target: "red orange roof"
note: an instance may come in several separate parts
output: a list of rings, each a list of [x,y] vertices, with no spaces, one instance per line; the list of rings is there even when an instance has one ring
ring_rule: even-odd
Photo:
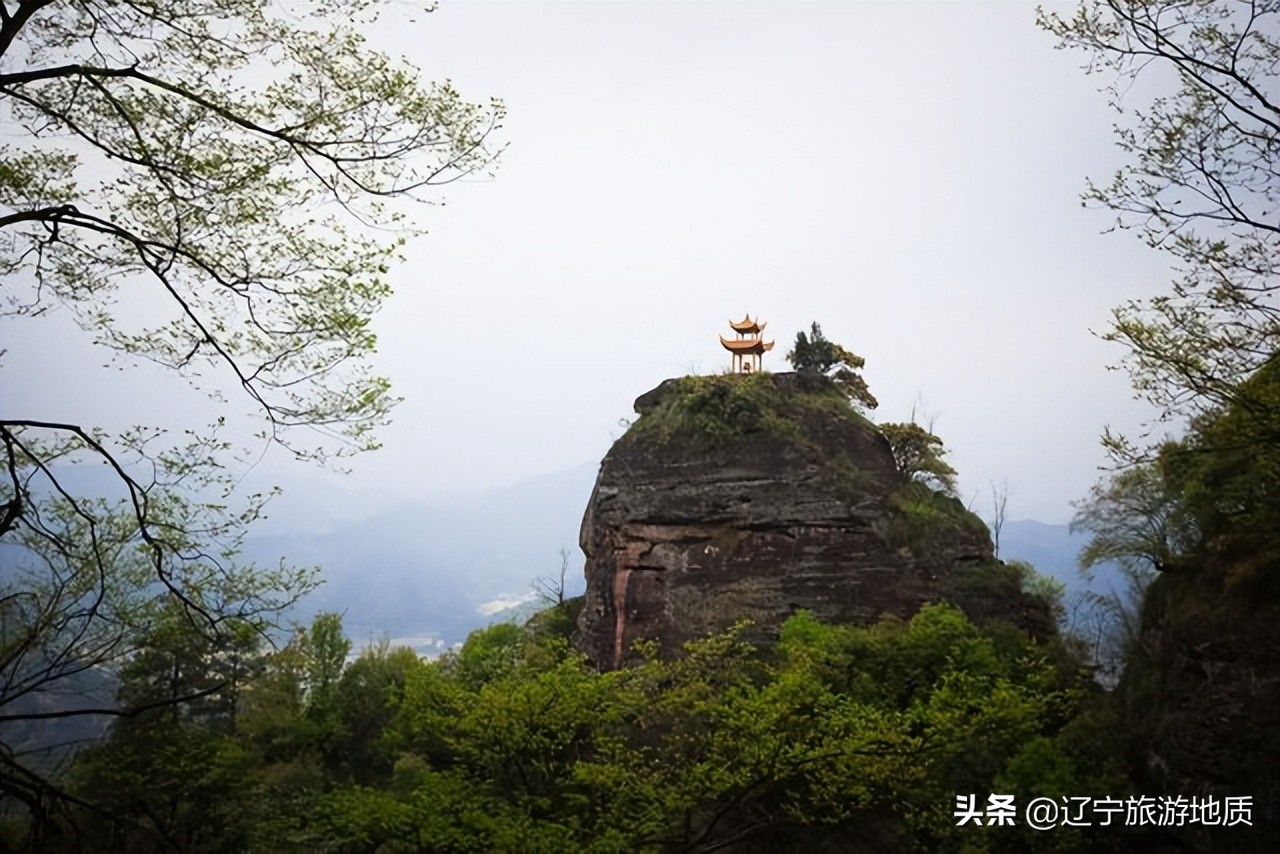
[[[749,353],[760,354],[771,350],[776,342],[771,341],[766,342],[759,338],[726,339],[720,335],[720,343],[728,350],[735,353]]]
[[[758,319],[752,320],[749,315],[745,315],[743,321],[735,322],[730,319],[729,324],[737,333],[759,334],[765,327],[768,323],[759,323]]]

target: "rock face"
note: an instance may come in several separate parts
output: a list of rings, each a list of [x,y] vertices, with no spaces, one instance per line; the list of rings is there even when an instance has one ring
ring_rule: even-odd
[[[656,639],[663,654],[675,654],[686,641],[730,626],[743,617],[753,621],[747,637],[766,642],[790,613],[805,608],[825,621],[868,623],[887,613],[909,618],[924,602],[949,598],[976,619],[1001,618],[1033,630],[1053,623],[1041,603],[1019,593],[1017,572],[994,561],[988,529],[954,499],[900,480],[887,439],[853,409],[825,376],[789,373],[686,378],[666,381],[635,401],[640,417],[605,457],[582,525],[580,541],[586,557],[587,592],[578,625],[579,645],[601,668],[620,667],[637,639]]]
[[[1139,779],[1144,791],[1151,794],[1251,798],[1253,826],[1208,827],[1192,824],[1170,831],[1187,850],[1199,852],[1232,851],[1274,851],[1280,835],[1280,721],[1275,708],[1280,695],[1280,572],[1275,562],[1265,568],[1243,566],[1238,556],[1216,555],[1164,573],[1149,588],[1139,639],[1117,690],[1140,757]]]

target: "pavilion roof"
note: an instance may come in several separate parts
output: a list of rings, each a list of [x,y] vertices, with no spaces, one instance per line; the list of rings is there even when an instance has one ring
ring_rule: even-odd
[[[720,343],[728,350],[735,353],[750,353],[761,354],[773,349],[775,342],[771,341],[767,342],[758,337],[738,339],[727,339],[720,335]]]
[[[767,326],[767,323],[759,323],[758,319],[752,320],[748,313],[742,321],[735,322],[730,319],[729,324],[737,333],[758,334]]]

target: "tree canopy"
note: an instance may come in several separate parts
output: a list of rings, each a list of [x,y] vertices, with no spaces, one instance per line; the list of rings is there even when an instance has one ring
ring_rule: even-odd
[[[1245,381],[1243,390],[1250,400],[1269,401],[1268,416],[1252,412],[1243,401],[1197,415],[1184,438],[1163,442],[1152,460],[1122,469],[1094,487],[1088,499],[1077,504],[1072,527],[1092,534],[1079,559],[1085,568],[1113,559],[1132,575],[1138,576],[1204,558],[1207,553],[1245,552],[1262,567],[1274,567],[1280,555],[1273,536],[1280,509],[1280,363],[1272,362]]]
[[[62,822],[50,828],[50,845],[77,840],[76,850],[200,850],[715,851],[743,841],[787,849],[786,841],[838,839],[873,827],[891,849],[959,850],[976,838],[972,827],[957,827],[952,814],[956,791],[991,790],[1006,782],[1020,793],[1036,791],[1049,771],[1070,767],[1068,785],[1094,772],[1077,773],[1073,747],[1054,738],[1077,701],[1080,674],[1052,661],[1047,649],[1006,626],[977,626],[951,605],[923,607],[909,622],[888,618],[866,627],[825,625],[802,611],[786,622],[775,649],[761,653],[741,640],[742,626],[689,644],[677,659],[661,659],[649,647],[634,668],[598,673],[556,633],[501,624],[473,633],[461,648],[432,662],[407,650],[373,646],[340,669],[329,715],[314,714],[320,697],[297,684],[306,668],[282,652],[263,657],[244,693],[248,714],[232,732],[213,719],[143,719],[155,738],[143,741],[138,727],[123,724],[79,758],[74,778],[78,795],[110,803],[129,823],[82,814],[84,836]],[[292,683],[303,704],[261,707],[262,686]]]
[[[1194,544],[1194,528],[1183,512],[1177,492],[1167,483],[1156,464],[1146,463],[1123,470],[1092,488],[1089,498],[1076,504],[1077,511],[1071,523],[1072,532],[1088,532],[1092,537],[1080,554],[1081,567],[1088,569],[1111,560],[1117,560],[1127,573],[1137,578],[1149,577],[1150,572],[1167,570],[1176,556]]]
[[[1072,17],[1041,11],[1040,22],[1067,48],[1084,52],[1086,71],[1103,75],[1117,119],[1115,134],[1125,162],[1110,181],[1088,182],[1082,201],[1114,213],[1114,229],[1132,232],[1171,261],[1173,280],[1163,293],[1117,306],[1103,338],[1118,344],[1136,396],[1156,405],[1156,417],[1139,440],[1106,432],[1103,441],[1116,466],[1077,508],[1072,527],[1092,535],[1079,558],[1084,568],[1116,560],[1125,574],[1122,591],[1092,599],[1102,607],[1095,637],[1122,652],[1125,669],[1114,693],[1130,756],[1162,756],[1159,767],[1133,765],[1133,776],[1149,791],[1276,790],[1277,757],[1264,721],[1275,701],[1255,674],[1274,669],[1280,564],[1274,531],[1280,520],[1280,410],[1276,379],[1280,364],[1280,99],[1280,3],[1275,0],[1085,0]],[[1274,847],[1275,809],[1261,812],[1256,839],[1219,845]],[[1208,737],[1200,722],[1228,705],[1240,721],[1216,728],[1226,736]],[[1210,666],[1187,668],[1186,650],[1219,650]],[[1176,756],[1179,745],[1192,742],[1217,765]]]
[[[364,445],[392,402],[386,381],[372,374],[364,359],[375,347],[369,319],[389,293],[387,275],[401,242],[360,227],[361,223],[403,224],[403,213],[386,208],[385,199],[417,194],[485,167],[494,155],[486,140],[502,115],[501,106],[467,104],[449,84],[422,84],[416,69],[368,49],[353,22],[377,12],[372,1],[311,3],[303,20],[282,6],[258,0],[206,0],[178,5],[163,2],[75,3],[24,0],[0,19],[0,106],[9,129],[27,137],[21,144],[6,143],[0,181],[0,272],[6,280],[3,308],[8,315],[30,315],[60,304],[101,344],[160,363],[196,380],[203,370],[230,377],[254,401],[274,437],[303,454],[317,450],[290,437],[289,427],[306,426]],[[126,287],[167,308],[141,322],[112,308]]]
[[[796,371],[816,371],[830,377],[858,408],[874,409],[879,405],[860,373],[865,364],[865,359],[825,338],[818,323],[813,322],[808,336],[804,331],[798,332],[793,348],[786,357]]]
[[[1188,436],[1158,440],[1146,451],[1108,432],[1104,441],[1123,467],[1079,505],[1074,525],[1094,534],[1081,559],[1087,566],[1108,558],[1160,568],[1223,534],[1224,519],[1251,528],[1267,524],[1257,498],[1273,488],[1277,442],[1275,376],[1280,343],[1280,146],[1280,2],[1251,0],[1131,3],[1094,0],[1081,5],[1071,18],[1041,11],[1040,24],[1060,38],[1060,46],[1085,51],[1087,71],[1108,77],[1106,89],[1120,116],[1115,138],[1129,159],[1108,184],[1088,183],[1083,200],[1116,212],[1116,228],[1135,231],[1148,245],[1172,255],[1177,276],[1166,294],[1118,306],[1106,338],[1125,347],[1123,363],[1138,394],[1159,406],[1163,418],[1180,417]],[[1152,90],[1151,83],[1167,90],[1142,99],[1135,93]]]
[[[1102,336],[1125,347],[1123,362],[1137,391],[1169,416],[1191,415],[1235,402],[1257,411],[1266,403],[1249,397],[1243,381],[1280,351],[1280,133],[1280,4],[1274,0],[1164,0],[1136,3],[1121,0],[1089,0],[1070,18],[1041,10],[1040,24],[1060,39],[1060,46],[1084,51],[1087,71],[1107,77],[1106,89],[1119,115],[1115,141],[1129,159],[1108,183],[1088,183],[1083,200],[1116,213],[1115,228],[1134,232],[1149,245],[1171,255],[1177,272],[1168,292],[1148,300],[1130,300],[1114,310],[1112,327]],[[1160,74],[1175,81],[1172,91],[1140,99],[1139,79],[1161,86]]]
[[[372,0],[323,0],[300,7],[261,0],[114,0],[0,2],[0,118],[7,132],[0,156],[0,319],[11,323],[57,309],[71,316],[90,339],[123,360],[158,363],[220,401],[238,392],[256,413],[263,441],[315,460],[369,448],[396,399],[367,361],[376,343],[369,321],[390,292],[389,271],[412,227],[396,198],[429,200],[432,189],[485,168],[497,154],[491,136],[503,116],[501,103],[470,104],[449,84],[424,84],[416,68],[369,49],[359,29],[380,10]],[[265,496],[234,496],[236,445],[224,437],[227,417],[167,433],[157,421],[182,422],[174,413],[136,412],[136,427],[111,436],[87,420],[64,422],[12,410],[8,399],[0,416],[0,556],[0,791],[35,806],[56,794],[46,778],[14,757],[5,732],[71,710],[56,703],[61,681],[119,662],[144,646],[160,614],[175,613],[213,638],[261,630],[313,582],[307,572],[240,567],[236,557],[244,527],[257,516]],[[109,471],[113,484],[84,486],[87,462]],[[55,708],[31,710],[42,695]]]
[[[888,423],[879,425],[879,429],[889,442],[900,477],[905,481],[917,481],[948,492],[955,492],[957,471],[943,458],[947,452],[941,439],[929,430],[912,421],[904,423]]]

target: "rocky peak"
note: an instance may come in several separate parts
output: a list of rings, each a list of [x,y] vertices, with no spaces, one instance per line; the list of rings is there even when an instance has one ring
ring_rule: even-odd
[[[995,561],[987,527],[954,498],[900,479],[888,441],[825,376],[805,373],[759,374],[670,379],[636,399],[638,418],[604,458],[583,522],[580,539],[586,558],[587,593],[579,621],[579,645],[600,667],[620,667],[636,639],[656,639],[664,655],[677,653],[685,641],[725,628],[745,617],[753,623],[748,636],[766,643],[789,614],[804,608],[826,621],[868,623],[887,613],[909,618],[925,601],[952,600],[976,619],[1002,618],[1034,631],[1051,631],[1052,620],[1041,603],[1020,593],[1018,572]]]

